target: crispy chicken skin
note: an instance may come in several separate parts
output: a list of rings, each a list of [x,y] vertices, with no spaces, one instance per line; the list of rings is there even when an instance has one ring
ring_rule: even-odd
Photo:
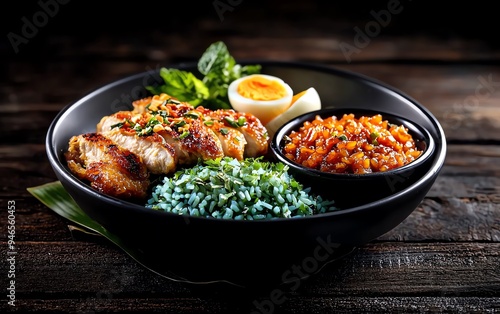
[[[219,138],[216,133],[199,119],[182,116],[180,117],[172,117],[169,122],[165,121],[159,123],[151,134],[143,135],[137,135],[137,132],[129,127],[114,127],[126,120],[134,121],[142,127],[143,129],[150,119],[155,117],[150,113],[145,111],[138,113],[131,111],[123,111],[112,115],[103,117],[97,125],[97,132],[112,133],[112,138],[117,140],[120,144],[141,156],[153,173],[160,174],[160,173],[167,174],[175,170],[176,164],[183,165],[187,165],[195,163],[199,159],[213,159],[224,156],[223,148]],[[146,146],[152,149],[153,155],[148,151],[140,148]],[[158,163],[166,163],[162,168]],[[163,151],[163,154],[158,154],[159,151]]]
[[[69,148],[65,155],[70,170],[81,179],[89,181],[91,186],[102,193],[124,199],[145,198],[149,183],[149,174],[140,157],[127,150],[122,148],[101,134],[97,133],[88,133],[72,137],[69,142]]]
[[[120,111],[102,118],[96,126],[96,132],[72,137],[69,142],[69,148],[65,156],[69,167],[73,173],[82,179],[88,180],[92,187],[106,194],[123,198],[144,198],[150,182],[149,175],[171,174],[180,166],[189,166],[199,161],[219,158],[227,156],[241,160],[247,157],[258,157],[266,154],[268,149],[268,134],[265,128],[255,116],[230,110],[212,110],[199,106],[195,108],[189,104],[176,100],[165,94],[161,94],[137,100],[132,103],[134,109],[127,111]]]
[[[244,157],[257,157],[266,154],[268,150],[269,136],[266,128],[262,124],[254,115],[246,113],[237,112],[231,109],[221,109],[212,111],[212,110],[201,107],[196,107],[197,110],[214,119],[223,122],[228,128],[233,125],[227,121],[239,121],[240,117],[244,119],[245,123],[241,126],[236,127],[237,130],[241,132],[244,136],[246,143],[244,150]]]
[[[149,171],[154,174],[168,174],[176,170],[177,156],[174,147],[164,141],[164,140],[159,134],[154,132],[146,136],[137,136],[136,132],[128,128],[119,128],[114,126],[119,124],[128,119],[132,119],[132,117],[138,115],[131,111],[121,111],[112,115],[103,117],[97,125],[96,131],[103,134],[117,144],[131,151],[136,155],[140,156]]]
[[[165,142],[161,136],[157,133],[153,133],[150,135],[140,137],[131,132],[123,131],[117,128],[114,128],[101,133],[105,136],[118,145],[128,150],[141,157],[142,160],[150,173],[155,174],[169,174],[175,171],[177,162],[175,150],[172,146]]]
[[[235,158],[239,160],[243,160],[245,147],[247,144],[244,134],[235,128],[229,127],[224,123],[220,121],[216,120],[210,120],[211,122],[209,128],[211,128],[218,137],[221,144],[224,155],[226,156]]]
[[[221,144],[217,136],[214,131],[204,125],[202,121],[198,119],[182,118],[175,118],[172,125],[187,123],[181,127],[165,127],[157,133],[169,144],[173,146],[178,157],[178,164],[183,165],[187,165],[194,164],[198,159],[205,160],[220,158],[224,156],[224,152]]]

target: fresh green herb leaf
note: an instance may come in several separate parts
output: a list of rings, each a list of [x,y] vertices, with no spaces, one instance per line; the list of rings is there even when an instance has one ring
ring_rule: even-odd
[[[232,70],[236,63],[235,59],[231,56],[226,46],[223,42],[219,41],[210,45],[206,50],[201,57],[198,62],[198,69],[200,73],[206,76],[212,73],[222,74],[226,70]]]
[[[198,61],[197,68],[201,75],[198,76],[193,73],[176,69],[161,68],[159,73],[165,83],[159,86],[147,86],[146,89],[154,95],[164,93],[178,99],[189,103],[194,106],[203,106],[210,109],[231,109],[227,93],[228,88],[230,83],[238,78],[252,74],[260,73],[261,69],[261,65],[248,65],[244,66],[237,64],[235,60],[229,52],[226,45],[223,42],[219,41],[212,44],[207,48]]]
[[[209,98],[209,90],[201,80],[196,77],[193,73],[176,69],[161,68],[160,71],[160,75],[166,83],[157,87],[151,86],[145,87],[153,94],[158,94],[165,93],[182,101],[188,102],[194,106],[198,105],[205,99]]]

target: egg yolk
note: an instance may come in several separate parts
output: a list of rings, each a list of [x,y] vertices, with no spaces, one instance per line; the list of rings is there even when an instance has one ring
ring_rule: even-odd
[[[293,104],[307,92],[307,90],[305,90],[297,94],[292,97],[292,101],[291,104]]]
[[[255,100],[262,100],[264,101],[280,99],[286,95],[286,91],[284,87],[279,82],[262,77],[256,76],[242,81],[238,86],[238,93],[244,97],[249,98]]]

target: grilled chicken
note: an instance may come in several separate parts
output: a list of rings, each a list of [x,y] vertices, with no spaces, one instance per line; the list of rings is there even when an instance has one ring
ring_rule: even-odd
[[[168,174],[176,170],[177,164],[177,155],[174,147],[167,143],[160,135],[155,132],[145,136],[138,136],[136,131],[130,128],[119,127],[126,121],[141,118],[143,117],[131,111],[121,111],[112,115],[103,117],[97,125],[96,131],[105,135],[116,143],[140,156],[149,171],[154,174]]]
[[[217,135],[222,146],[223,151],[225,156],[233,157],[241,161],[244,157],[244,153],[247,142],[243,133],[236,129],[228,126],[224,123],[218,120],[206,119],[208,127],[212,129]]]
[[[162,136],[166,142],[174,146],[178,157],[178,163],[182,165],[187,165],[195,163],[198,159],[205,160],[220,158],[224,156],[222,145],[214,131],[211,129],[206,127],[201,119],[181,118],[177,118],[172,121],[172,126],[163,127],[163,130],[159,130],[158,134]],[[177,127],[176,125],[181,125]]]
[[[197,107],[196,109],[205,115],[222,122],[226,124],[227,127],[234,127],[244,135],[246,142],[244,153],[244,157],[256,157],[267,154],[268,149],[268,134],[267,130],[255,116],[250,114],[237,112],[231,109],[221,109],[213,111],[202,107]]]
[[[187,117],[172,118],[167,122],[164,117],[153,115],[147,112],[137,113],[130,111],[123,111],[109,116],[103,117],[97,126],[97,132],[113,132],[122,145],[141,156],[153,173],[161,173],[168,174],[175,168],[176,164],[183,165],[193,164],[200,159],[206,160],[225,156],[220,140],[213,130],[207,127],[200,119]],[[142,135],[140,131],[147,130],[148,121],[159,121]],[[157,169],[157,163],[168,163],[163,169]],[[155,154],[148,154],[151,152],[141,149],[145,146],[150,147]],[[159,161],[156,152],[160,151],[164,152]]]
[[[113,128],[101,133],[119,146],[129,150],[140,157],[150,173],[157,174],[169,174],[176,170],[176,154],[175,150],[172,146],[165,142],[163,138],[157,133],[153,133],[147,136],[137,136],[135,132],[125,131],[117,128]]]
[[[66,156],[70,169],[81,178],[90,181],[92,186],[104,193],[125,198],[144,196],[149,183],[148,174],[171,174],[179,166],[189,166],[200,160],[214,159],[227,156],[241,160],[246,157],[258,157],[266,154],[268,149],[268,134],[265,128],[255,116],[230,110],[212,110],[201,107],[194,107],[187,103],[178,101],[165,94],[161,94],[141,99],[133,102],[133,109],[129,111],[120,111],[102,118],[96,126],[96,132],[73,137],[70,141]]]
[[[102,193],[120,198],[135,199],[145,198],[149,183],[149,174],[140,157],[127,150],[122,148],[106,137],[98,133],[88,133],[83,135],[73,136],[69,142],[69,148],[65,155],[70,170],[81,179],[89,181],[91,186]]]

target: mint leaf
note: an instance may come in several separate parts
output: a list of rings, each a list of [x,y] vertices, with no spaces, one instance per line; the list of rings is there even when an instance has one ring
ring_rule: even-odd
[[[180,101],[188,102],[195,106],[209,97],[209,90],[201,80],[196,77],[193,73],[176,69],[172,69],[162,68],[160,71],[160,75],[164,81],[169,83],[156,87],[149,87],[148,90],[154,94],[165,93],[176,98]]]
[[[236,63],[235,59],[230,55],[226,45],[220,41],[214,43],[210,45],[200,58],[198,62],[198,69],[200,73],[206,76],[210,73],[216,74],[222,77],[227,77],[226,73],[230,72]]]
[[[235,59],[231,56],[226,45],[223,42],[219,41],[210,45],[202,55],[197,64],[198,71],[202,75],[201,79],[193,73],[176,69],[161,68],[160,75],[165,83],[159,86],[147,86],[146,89],[154,95],[165,93],[182,101],[187,102],[194,106],[203,106],[209,109],[231,109],[228,96],[228,88],[231,82],[246,75],[261,73],[261,65],[250,65],[242,66],[236,63]]]

